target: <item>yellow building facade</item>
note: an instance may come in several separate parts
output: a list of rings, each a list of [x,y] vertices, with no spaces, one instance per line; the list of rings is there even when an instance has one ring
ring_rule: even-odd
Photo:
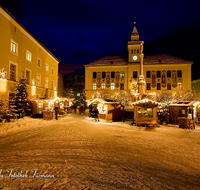
[[[15,93],[15,88],[19,81],[20,77],[26,78],[28,97],[31,98],[37,97],[41,97],[45,95],[46,92],[49,97],[55,97],[57,92],[58,74],[58,67],[59,61],[40,43],[11,15],[4,9],[0,5],[0,100],[7,99]]]
[[[91,99],[96,92],[113,94],[116,92],[121,92],[125,91],[133,95],[137,95],[139,93],[146,94],[159,93],[163,91],[177,92],[181,90],[181,91],[185,92],[191,90],[191,68],[192,62],[187,61],[172,57],[167,55],[147,56],[143,56],[143,46],[144,42],[139,40],[139,34],[135,25],[131,35],[131,41],[129,41],[127,46],[128,52],[128,57],[112,56],[114,57],[106,57],[91,63],[85,66],[85,87],[86,99]]]

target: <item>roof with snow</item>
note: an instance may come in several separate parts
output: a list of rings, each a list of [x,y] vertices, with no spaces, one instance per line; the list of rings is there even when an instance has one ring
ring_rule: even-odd
[[[154,106],[152,105],[156,106],[161,105],[163,104],[152,100],[146,99],[142,99],[142,100],[134,102],[130,105],[132,105],[137,106],[135,105],[142,106]]]
[[[155,56],[144,56],[144,65],[148,65],[163,64],[192,64],[193,62],[183,60],[183,59],[176,58],[168,55],[157,55]],[[129,64],[128,59],[127,57],[113,56],[109,56],[100,59],[89,64],[85,65],[85,67],[90,66],[108,66],[117,65],[125,65]]]

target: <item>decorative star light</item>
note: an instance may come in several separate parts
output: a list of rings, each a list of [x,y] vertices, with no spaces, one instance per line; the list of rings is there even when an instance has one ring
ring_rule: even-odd
[[[7,72],[4,71],[4,67],[1,71],[0,69],[0,78],[7,79],[6,76]]]

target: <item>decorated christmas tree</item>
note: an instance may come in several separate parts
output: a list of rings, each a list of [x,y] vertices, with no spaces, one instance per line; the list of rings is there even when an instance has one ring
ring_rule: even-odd
[[[17,111],[18,116],[19,114],[18,118],[24,116],[25,109],[27,109],[29,105],[27,97],[28,94],[26,90],[27,89],[26,82],[26,78],[21,78],[18,84],[17,85],[16,90],[17,92],[14,98],[15,103]]]

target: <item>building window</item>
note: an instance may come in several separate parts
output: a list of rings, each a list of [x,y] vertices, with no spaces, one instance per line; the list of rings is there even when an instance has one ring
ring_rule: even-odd
[[[26,84],[30,84],[30,72],[31,71],[27,70],[25,72],[26,77],[25,75],[26,80]]]
[[[132,55],[133,54],[133,50],[131,50]]]
[[[120,83],[120,90],[124,90],[124,83]]]
[[[133,71],[133,78],[138,78],[137,71]]]
[[[36,86],[38,86],[39,88],[40,84],[40,76],[41,75],[37,74],[36,79]]]
[[[48,79],[49,78],[45,77],[45,88],[48,88]]]
[[[171,90],[171,83],[167,83],[167,90]]]
[[[105,77],[105,72],[102,72],[102,79],[106,78]]]
[[[105,83],[102,83],[102,89],[105,89]]]
[[[161,90],[161,83],[157,83],[157,90]]]
[[[93,72],[93,79],[96,79],[97,75],[96,72]]]
[[[161,78],[161,71],[157,71],[156,74],[157,72],[157,78]]]
[[[178,90],[182,90],[182,83],[177,83],[178,87]]]
[[[115,78],[115,72],[113,70],[111,73],[111,78]]]
[[[37,59],[37,66],[40,67],[41,67],[41,60],[39,59]]]
[[[114,90],[115,88],[115,83],[111,83],[111,90]]]
[[[137,49],[137,53],[139,53],[139,49]]]
[[[15,53],[16,55],[18,52],[18,47],[17,43],[15,43],[12,39],[11,42],[11,52]]]
[[[181,78],[182,78],[182,70],[178,70],[177,73],[178,73],[178,77]]]
[[[167,72],[167,78],[171,78],[171,71],[169,69]]]
[[[80,97],[80,93],[76,93],[78,94],[76,95]]]
[[[134,54],[136,54],[136,48],[134,51]]]
[[[124,78],[124,71],[120,71],[120,78]]]
[[[26,60],[31,61],[32,56],[30,52],[28,51],[26,51]]]
[[[12,80],[16,81],[16,65],[11,63],[10,64],[10,80]]]
[[[53,91],[54,85],[54,81],[52,79],[51,84],[51,88]]]
[[[46,62],[45,67],[45,71],[48,72],[49,70],[49,66]]]
[[[151,78],[151,71],[146,71],[146,78]]]
[[[149,83],[147,83],[147,90],[151,90],[151,84]]]
[[[93,83],[93,90],[96,90],[96,83]]]
[[[52,68],[51,74],[54,75],[54,68]]]

